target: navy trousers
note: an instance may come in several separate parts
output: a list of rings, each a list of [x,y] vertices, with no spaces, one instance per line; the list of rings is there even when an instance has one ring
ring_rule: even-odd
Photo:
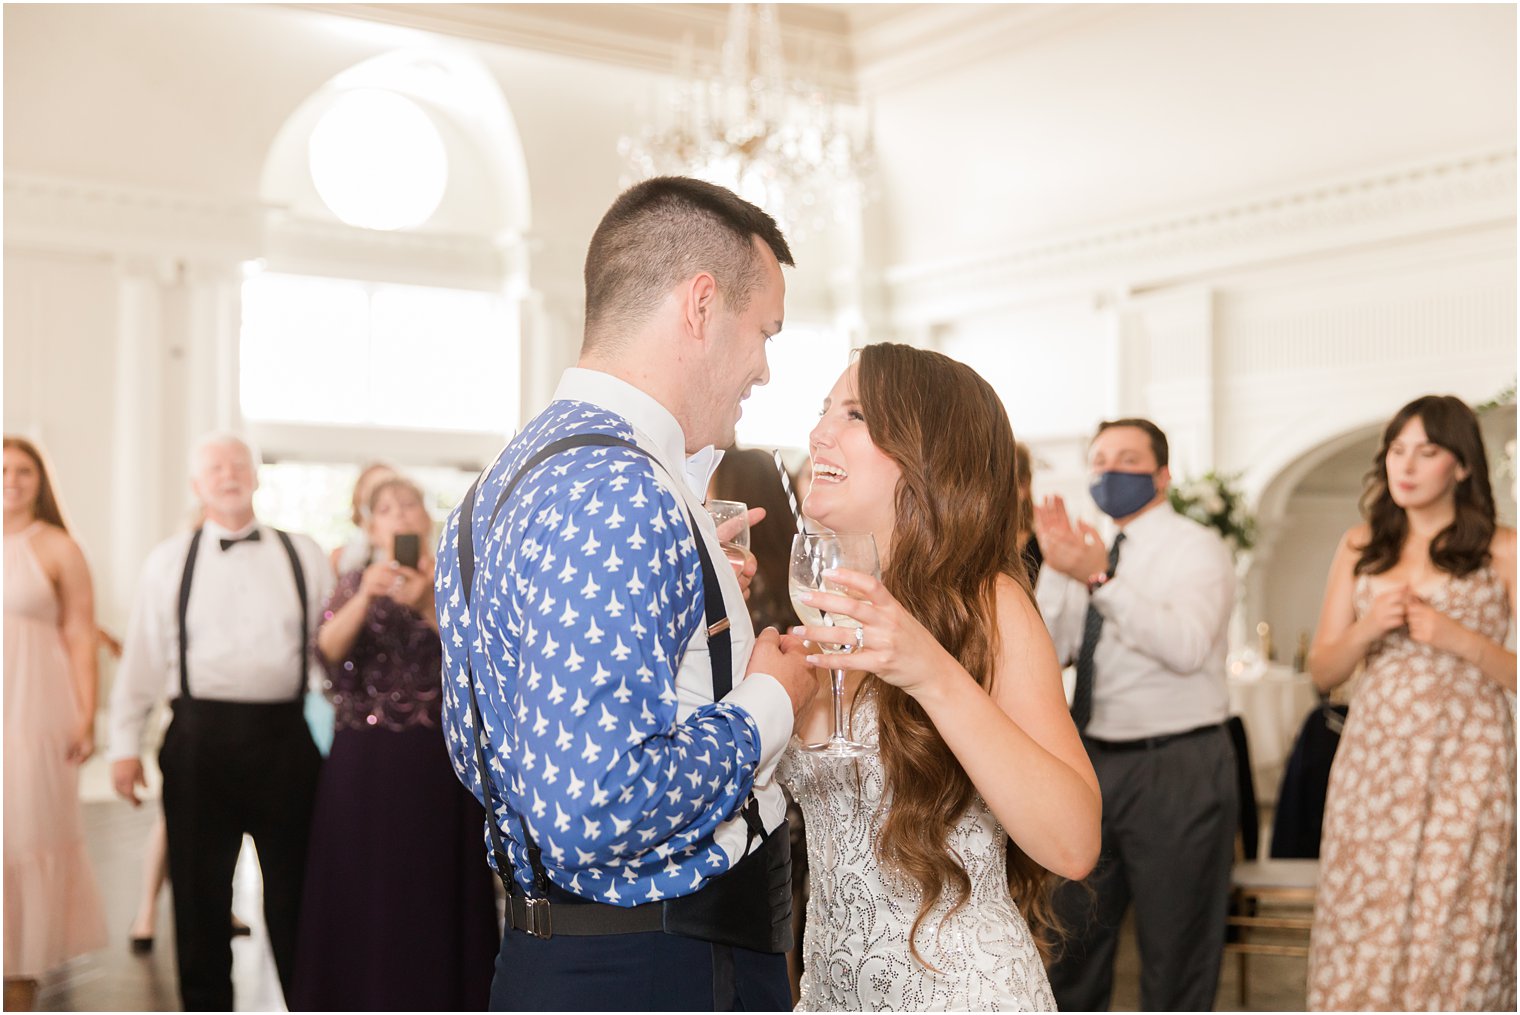
[[[764,954],[655,932],[604,936],[535,938],[522,931],[505,928],[489,1002],[492,1011],[791,1011],[792,1003],[784,955]],[[721,951],[732,954],[730,966]]]

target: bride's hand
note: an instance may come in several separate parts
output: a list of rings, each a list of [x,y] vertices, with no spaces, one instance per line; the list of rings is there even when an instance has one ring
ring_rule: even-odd
[[[879,579],[846,568],[824,573],[830,582],[848,591],[850,595],[809,590],[801,599],[828,615],[844,615],[860,622],[859,635],[854,627],[808,625],[792,631],[812,643],[859,644],[861,648],[847,655],[818,653],[807,656],[808,663],[823,668],[845,665],[847,669],[865,671],[914,695],[925,689],[925,683],[944,672],[944,663],[955,661],[931,634],[895,598]]]

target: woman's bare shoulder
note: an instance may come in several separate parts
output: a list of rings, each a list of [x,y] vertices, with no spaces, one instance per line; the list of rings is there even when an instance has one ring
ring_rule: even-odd
[[[1516,562],[1517,538],[1516,529],[1508,526],[1497,526],[1490,543],[1490,551],[1496,562],[1507,564],[1512,571]]]
[[[43,522],[32,538],[32,545],[38,557],[51,577],[55,578],[63,568],[77,566],[83,563],[83,554],[77,542],[66,530],[47,522]]]

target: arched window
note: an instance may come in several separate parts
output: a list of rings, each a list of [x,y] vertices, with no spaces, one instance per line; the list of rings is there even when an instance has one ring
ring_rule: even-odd
[[[265,259],[245,271],[238,359],[240,416],[264,454],[258,505],[261,516],[336,543],[346,532],[351,484],[364,462],[387,461],[423,482],[437,510],[450,504],[520,423],[521,297],[526,290],[526,260],[514,246],[529,226],[526,176],[516,128],[495,81],[475,60],[450,51],[404,52],[377,57],[337,75],[291,114],[270,149],[263,173],[262,197],[270,209]]]

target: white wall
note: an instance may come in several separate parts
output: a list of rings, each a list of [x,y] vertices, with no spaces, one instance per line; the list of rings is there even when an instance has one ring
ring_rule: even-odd
[[[998,254],[1038,241],[1078,235],[1140,217],[1170,217],[1247,196],[1514,139],[1516,10],[1510,5],[1415,5],[1133,4],[1083,8],[1049,4],[1032,19],[1028,5],[972,5],[929,76],[861,67],[867,94],[876,106],[881,160],[892,207],[889,264],[914,266]],[[911,53],[915,40],[909,35],[899,43]]]

